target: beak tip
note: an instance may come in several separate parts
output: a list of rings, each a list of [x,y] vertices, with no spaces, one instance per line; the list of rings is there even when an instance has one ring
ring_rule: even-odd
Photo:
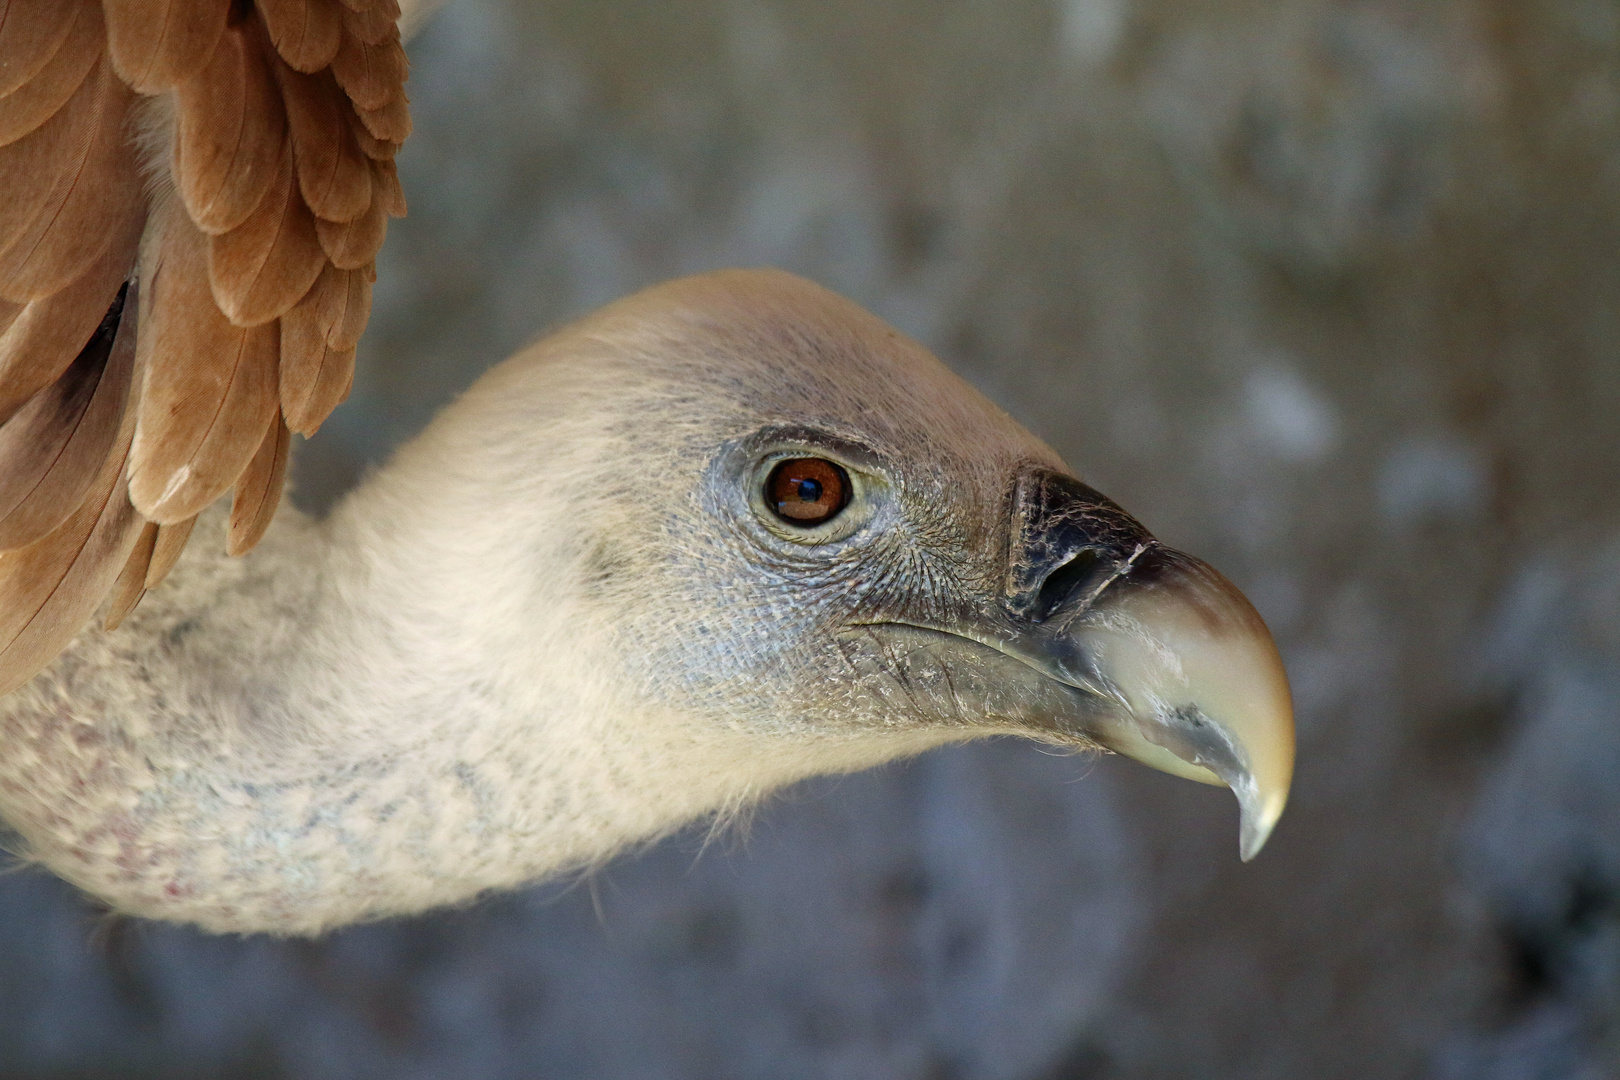
[[[1252,861],[1265,846],[1284,809],[1285,797],[1275,796],[1268,798],[1261,797],[1258,792],[1251,789],[1246,792],[1237,792],[1241,809],[1240,839],[1240,860],[1245,863]]]

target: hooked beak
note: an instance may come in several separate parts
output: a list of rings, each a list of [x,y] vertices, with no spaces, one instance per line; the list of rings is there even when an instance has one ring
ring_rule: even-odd
[[[1071,731],[1118,753],[1172,774],[1231,788],[1241,807],[1240,855],[1246,862],[1261,850],[1285,807],[1293,769],[1294,739],[1291,698],[1283,665],[1267,626],[1243,594],[1207,563],[1162,545],[1117,505],[1075,479],[1037,468],[1022,475],[1014,495],[1014,533],[1006,595],[1016,633],[1001,647],[1050,677],[1087,692],[1099,706],[1074,719]]]

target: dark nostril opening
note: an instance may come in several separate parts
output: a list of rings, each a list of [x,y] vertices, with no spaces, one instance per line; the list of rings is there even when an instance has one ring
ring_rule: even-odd
[[[1082,548],[1048,575],[1039,589],[1032,614],[1033,619],[1038,622],[1044,621],[1072,596],[1086,591],[1097,582],[1106,569],[1104,560],[1094,549]]]

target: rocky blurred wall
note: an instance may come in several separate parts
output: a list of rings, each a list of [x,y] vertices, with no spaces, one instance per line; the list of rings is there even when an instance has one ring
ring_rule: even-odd
[[[99,917],[61,885],[24,873],[0,879],[0,1073],[6,1076],[774,1078],[1593,1078],[1620,1075],[1620,13],[1613,0],[454,0],[412,47],[416,136],[400,159],[412,215],[392,228],[354,396],[296,461],[301,502],[323,506],[493,361],[558,322],[662,277],[724,265],[779,264],[852,296],[927,343],[1170,542],[1205,555],[1248,591],[1279,636],[1295,685],[1302,745],[1294,800],[1268,851],[1240,866],[1230,797],[1115,762],[1052,757],[1016,744],[960,748],[868,775],[811,784],[761,809],[747,837],[691,833],[588,879],[311,943],[221,939]]]

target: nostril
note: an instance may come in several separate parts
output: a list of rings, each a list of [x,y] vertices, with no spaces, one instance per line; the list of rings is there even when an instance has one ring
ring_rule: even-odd
[[[1043,622],[1072,596],[1088,591],[1107,570],[1106,561],[1094,548],[1080,548],[1068,559],[1049,573],[1041,585],[1033,606],[1032,618],[1037,622]]]

